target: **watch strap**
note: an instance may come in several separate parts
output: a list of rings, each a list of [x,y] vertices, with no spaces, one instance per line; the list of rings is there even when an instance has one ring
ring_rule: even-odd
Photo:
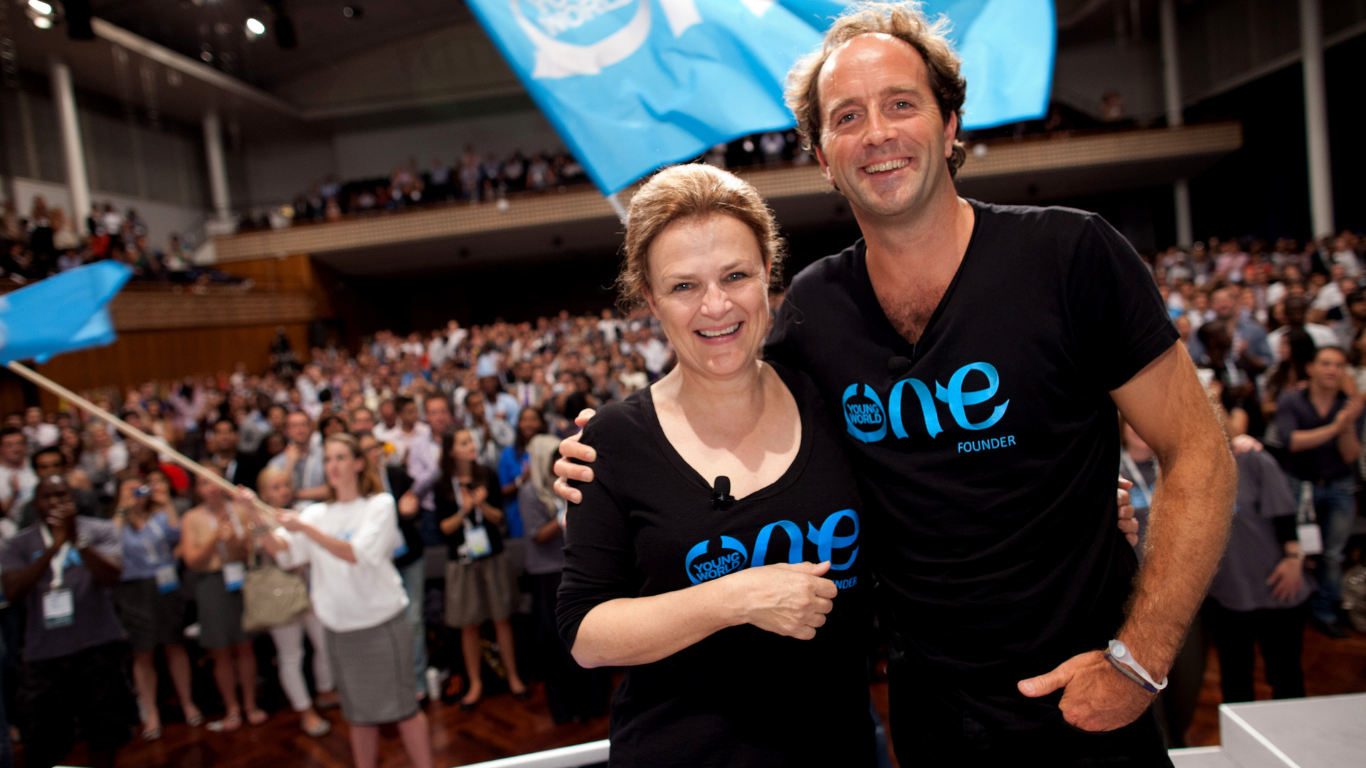
[[[1133,657],[1126,645],[1121,641],[1112,639],[1109,643],[1105,656],[1121,673],[1151,693],[1157,693],[1166,688],[1169,683],[1166,677],[1160,683],[1153,680],[1151,676]]]

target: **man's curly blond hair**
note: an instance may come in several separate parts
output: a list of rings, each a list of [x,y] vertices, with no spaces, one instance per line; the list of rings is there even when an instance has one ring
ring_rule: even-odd
[[[872,33],[885,34],[903,41],[915,48],[926,65],[930,87],[945,123],[951,113],[957,115],[958,126],[948,167],[952,177],[966,159],[966,148],[959,138],[962,132],[962,109],[966,94],[966,82],[959,71],[961,62],[946,36],[950,23],[946,15],[932,21],[922,11],[922,3],[914,0],[904,0],[900,2],[863,2],[852,5],[836,19],[826,34],[821,48],[799,60],[788,75],[785,94],[787,103],[797,120],[797,127],[804,149],[820,148],[822,128],[818,80],[824,65],[834,51],[857,36]]]

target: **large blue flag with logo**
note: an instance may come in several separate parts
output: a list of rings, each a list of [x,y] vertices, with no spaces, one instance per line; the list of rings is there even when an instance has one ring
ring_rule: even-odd
[[[825,29],[848,3],[843,0],[466,0],[543,112],[604,194],[614,192],[662,166],[695,157],[710,147],[752,133],[790,128],[795,122],[783,101],[783,82],[795,60],[819,46]],[[1044,115],[1051,86],[1056,29],[1052,0],[931,0],[921,5],[929,16],[948,15],[968,86],[964,128],[982,128]]]
[[[130,276],[132,271],[126,266],[109,260],[70,270],[0,297],[0,363],[33,358],[45,363],[52,355],[113,343],[115,332],[106,307]]]

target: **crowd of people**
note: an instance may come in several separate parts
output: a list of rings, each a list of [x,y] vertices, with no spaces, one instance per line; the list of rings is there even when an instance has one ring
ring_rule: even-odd
[[[21,213],[12,198],[0,203],[0,279],[21,285],[104,259],[119,262],[129,266],[134,280],[203,286],[211,284],[242,284],[243,279],[219,271],[194,264],[192,250],[177,233],[170,233],[165,248],[156,248],[149,243],[146,221],[132,207],[122,214],[110,203],[96,204],[85,222],[87,235],[78,233],[73,220],[59,207],[50,207],[42,196],[36,196],[27,215]]]
[[[333,175],[313,184],[285,208],[279,223],[335,221],[349,214],[401,211],[425,205],[462,201],[471,203],[494,202],[513,194],[557,192],[591,183],[578,161],[566,151],[544,151],[528,155],[519,150],[502,159],[495,153],[480,153],[469,144],[453,163],[436,157],[424,171],[415,156],[396,166],[387,177],[340,181]],[[795,130],[761,132],[713,146],[696,159],[720,168],[747,168],[787,164],[806,165],[815,161],[810,152],[802,148]],[[965,140],[985,140],[1048,133],[1064,134],[1075,129],[1094,130],[1107,124],[1055,101],[1043,119],[1014,123],[1006,127],[965,132]],[[241,218],[239,230],[266,229],[272,226],[270,214]]]
[[[1341,610],[1342,588],[1366,468],[1362,408],[1366,390],[1366,256],[1360,236],[1347,230],[1336,236],[1301,243],[1285,238],[1269,243],[1254,238],[1200,241],[1188,250],[1172,248],[1151,258],[1151,268],[1171,317],[1210,394],[1219,403],[1234,446],[1240,479],[1231,539],[1201,618],[1218,651],[1224,702],[1253,700],[1254,645],[1265,659],[1266,677],[1276,698],[1303,697],[1302,636],[1306,623],[1331,638],[1346,638],[1348,628],[1366,629],[1366,616],[1350,616]],[[1159,470],[1152,451],[1132,429],[1124,429],[1121,474],[1134,482],[1134,503],[1143,519]],[[1172,676],[1187,680],[1176,723],[1188,722],[1203,675],[1205,651],[1199,627],[1192,631]]]
[[[554,619],[563,511],[551,489],[559,436],[572,431],[572,414],[641,389],[668,368],[672,354],[647,316],[620,318],[608,310],[599,316],[542,318],[539,322],[464,328],[455,323],[428,334],[378,333],[354,354],[342,349],[315,350],[300,371],[284,348],[275,350],[279,370],[146,384],[119,397],[91,392],[96,403],[276,508],[284,529],[271,534],[251,501],[189,474],[154,450],[75,410],[45,415],[38,407],[9,416],[0,430],[0,565],[9,602],[3,616],[11,714],[31,767],[57,764],[70,748],[76,719],[96,763],[124,742],[134,699],[144,740],[160,739],[164,713],[174,713],[189,725],[226,733],[267,720],[256,691],[258,657],[271,661],[303,731],[317,738],[331,729],[319,709],[341,705],[360,766],[374,753],[379,723],[398,722],[415,765],[431,764],[420,702],[435,697],[469,711],[495,692],[529,697],[523,661],[547,687],[550,709],[557,723],[604,715],[610,677],[577,668],[556,638]],[[249,584],[262,569],[305,575],[312,608],[272,625]],[[404,638],[403,679],[375,673],[376,634]],[[196,700],[191,690],[190,643],[211,659],[217,701]],[[337,556],[338,539],[309,534],[350,501],[357,521],[347,531],[345,556]],[[355,460],[360,472],[336,474],[333,449]],[[305,639],[312,649],[314,691],[305,683]],[[529,616],[518,634],[511,620],[518,612]],[[267,633],[274,653],[257,653]],[[71,595],[66,614],[52,606]],[[159,696],[160,675],[174,683]]]
[[[388,177],[340,182],[333,176],[313,184],[288,207],[285,219],[294,222],[334,221],[348,214],[403,210],[427,204],[460,201],[472,203],[494,202],[519,193],[557,192],[591,183],[581,164],[565,151],[535,153],[529,156],[518,150],[504,159],[493,153],[481,154],[468,145],[461,156],[449,164],[437,157],[426,170],[421,170],[415,157],[395,167]],[[789,162],[803,165],[812,161],[810,153],[800,148],[795,131],[775,131],[751,135],[712,147],[698,159],[724,169]],[[254,219],[243,219],[238,229],[268,228],[271,224],[269,215]]]
[[[276,370],[233,372],[89,393],[95,402],[283,512],[273,522],[254,509],[253,497],[230,494],[79,411],[11,413],[0,429],[0,562],[8,604],[0,611],[7,707],[31,765],[56,765],[71,745],[77,718],[93,759],[108,756],[127,738],[128,712],[138,712],[142,739],[160,738],[164,713],[176,713],[189,725],[228,733],[270,718],[257,699],[258,658],[269,659],[303,731],[318,738],[331,729],[320,709],[342,705],[359,765],[371,765],[379,723],[398,722],[415,765],[429,752],[419,703],[436,697],[468,711],[499,691],[525,699],[529,658],[557,723],[604,714],[610,678],[577,665],[558,638],[555,616],[562,555],[564,507],[551,488],[559,438],[575,433],[574,416],[647,387],[673,366],[673,352],[652,314],[604,312],[464,328],[455,322],[425,333],[377,332],[357,349],[314,349],[303,366],[284,343],[273,349]],[[1232,543],[1204,614],[1220,652],[1225,700],[1250,699],[1254,642],[1260,644],[1277,697],[1303,695],[1298,629],[1306,620],[1331,637],[1345,635],[1339,592],[1364,467],[1361,393],[1366,393],[1366,262],[1355,234],[1316,242],[1215,240],[1154,255],[1150,265],[1176,328],[1224,411],[1239,450],[1239,509]],[[312,607],[271,625],[242,586],[264,568],[294,575]],[[1119,462],[1142,518],[1160,470],[1151,449],[1129,428]],[[197,647],[211,659],[218,701],[195,701],[189,660]],[[382,662],[406,670],[397,696],[392,677],[366,673],[378,645],[405,644],[400,656]],[[1321,555],[1308,570],[1303,526],[1314,521],[1322,532]],[[345,541],[323,530],[336,515],[355,516]],[[312,648],[312,692],[304,675],[305,643]],[[535,618],[514,632],[518,612]],[[257,654],[265,634],[274,653]],[[389,506],[356,501],[387,497]]]

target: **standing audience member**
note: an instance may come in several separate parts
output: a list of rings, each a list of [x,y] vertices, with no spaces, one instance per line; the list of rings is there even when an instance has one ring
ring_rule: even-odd
[[[517,420],[517,430],[514,444],[503,449],[497,467],[497,473],[510,538],[522,538],[524,529],[519,507],[519,489],[526,483],[530,476],[528,461],[527,446],[532,437],[547,432],[545,420],[540,411],[530,408],[523,408]]]
[[[261,535],[261,543],[283,568],[311,565],[310,598],[319,620],[323,623],[344,717],[349,723],[353,760],[357,768],[373,768],[377,764],[380,725],[396,722],[409,760],[416,768],[431,768],[433,763],[427,719],[419,707],[406,671],[412,668],[413,639],[405,611],[407,600],[400,577],[392,562],[392,553],[400,542],[394,498],[383,491],[382,481],[353,436],[342,434],[327,438],[324,449],[328,498],[298,513],[276,509],[280,527]]]
[[[114,440],[111,432],[112,428],[102,421],[92,421],[86,429],[89,445],[81,456],[79,467],[86,475],[101,501],[107,503],[113,500],[117,489],[116,477],[128,466],[128,451],[122,442]]]
[[[1262,451],[1249,451],[1234,456],[1238,467],[1238,494],[1228,547],[1210,587],[1208,612],[1219,657],[1222,695],[1225,703],[1255,700],[1253,682],[1254,644],[1260,647],[1274,699],[1293,698],[1305,696],[1301,658],[1307,601],[1314,590],[1303,574],[1303,557],[1296,535],[1296,503],[1275,460]]]
[[[0,513],[13,518],[23,504],[33,497],[33,492],[38,480],[37,476],[26,460],[28,453],[28,442],[21,428],[14,426],[6,426],[0,429]]]
[[[374,435],[362,434],[356,440],[370,465],[379,468],[378,474],[385,492],[395,498],[402,541],[394,551],[393,564],[400,574],[408,601],[406,613],[414,635],[413,660],[416,694],[419,699],[426,698],[425,672],[427,664],[423,610],[423,595],[426,578],[425,547],[418,525],[420,508],[418,497],[413,491],[414,481],[404,467],[383,464],[384,446]]]
[[[0,582],[8,599],[25,605],[27,625],[16,699],[15,721],[24,737],[26,768],[49,768],[61,762],[73,745],[76,720],[80,722],[91,766],[113,768],[117,749],[129,740],[126,719],[129,697],[123,671],[125,633],[118,620],[110,590],[118,585],[122,566],[120,537],[111,522],[79,516],[65,479],[56,474],[44,480],[35,495],[40,519],[0,545]]]
[[[1322,575],[1318,588],[1310,601],[1310,622],[1316,629],[1336,639],[1347,637],[1338,617],[1343,563],[1355,513],[1355,481],[1353,469],[1361,450],[1363,401],[1358,397],[1349,397],[1341,390],[1346,369],[1346,355],[1337,347],[1320,347],[1308,368],[1308,387],[1283,393],[1277,403],[1277,427],[1288,454],[1285,468],[1291,488],[1305,512],[1312,512],[1322,533]]]
[[[157,697],[158,685],[154,653],[159,646],[164,649],[167,666],[187,724],[193,727],[203,723],[203,715],[192,698],[190,662],[182,641],[186,609],[174,550],[180,541],[180,520],[175,508],[154,512],[150,507],[153,490],[141,477],[129,473],[120,480],[120,508],[116,510],[115,521],[122,538],[123,568],[120,582],[115,592],[116,605],[133,651],[133,676],[145,741],[160,739],[162,729]]]
[[[306,633],[312,646],[314,680],[318,693],[316,704],[318,708],[337,707],[340,702],[335,689],[323,626],[311,609],[291,623],[271,627],[270,634],[276,647],[278,671],[281,686],[294,711],[300,715],[300,727],[309,736],[319,738],[331,732],[331,724],[319,714],[311,697],[303,674],[304,650],[304,637]],[[293,491],[289,484],[289,477],[282,469],[266,468],[259,473],[256,483],[261,500],[275,508],[289,509],[293,502]]]
[[[440,477],[435,488],[437,511],[441,532],[446,536],[448,548],[446,579],[446,625],[461,630],[461,644],[467,679],[467,691],[460,701],[462,711],[474,710],[482,697],[480,629],[485,621],[493,620],[500,654],[511,692],[519,700],[529,699],[529,691],[518,674],[510,619],[517,598],[505,562],[500,526],[504,513],[494,503],[501,495],[496,479],[490,471],[478,461],[478,452],[471,429],[456,432],[443,446]],[[479,395],[472,393],[466,402],[475,402]]]
[[[91,517],[108,517],[93,491],[74,486],[74,479],[66,462],[65,454],[56,446],[49,446],[38,449],[31,457],[30,464],[39,481],[52,476],[61,476],[67,481],[69,490],[76,505],[79,515]],[[38,520],[38,514],[32,500],[16,509],[15,520],[19,527],[25,527]]]
[[[254,725],[264,723],[268,715],[256,706],[257,665],[251,637],[242,630],[243,600],[242,590],[248,546],[247,529],[249,520],[216,484],[201,481],[196,485],[202,502],[183,517],[182,548],[185,566],[195,574],[194,591],[201,631],[199,642],[213,657],[215,681],[226,708],[225,718],[208,724],[210,730],[221,732],[237,731],[242,725],[244,710],[247,723]]]
[[[328,497],[323,462],[322,438],[314,432],[312,419],[304,412],[293,412],[286,417],[285,435],[289,442],[283,452],[270,459],[268,466],[280,468],[290,475],[296,498],[301,500],[318,501]]]
[[[538,624],[537,634],[545,667],[545,684],[548,703],[554,722],[561,723],[572,721],[581,722],[605,714],[610,678],[603,670],[583,669],[572,657],[559,636],[557,617],[558,594],[564,562],[563,520],[559,512],[565,503],[555,495],[553,488],[555,477],[551,466],[558,456],[558,438],[547,434],[536,434],[527,444],[529,480],[521,485],[518,496],[527,533],[526,570],[533,583],[534,611]]]

